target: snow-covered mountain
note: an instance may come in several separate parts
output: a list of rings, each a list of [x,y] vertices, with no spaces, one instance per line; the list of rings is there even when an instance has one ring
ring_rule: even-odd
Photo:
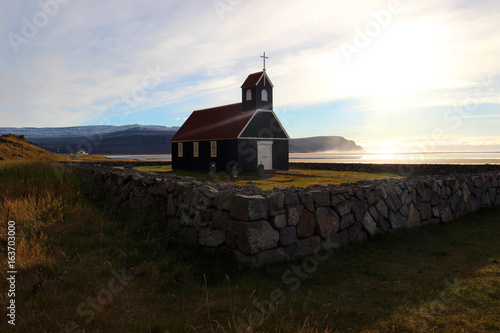
[[[142,125],[134,124],[132,125],[115,126],[109,125],[79,126],[73,127],[46,127],[42,128],[28,127],[19,128],[9,127],[0,127],[0,135],[9,134],[25,135],[28,140],[40,138],[53,138],[76,137],[82,137],[109,134],[122,131],[132,129],[176,132],[179,127],[170,127],[155,125]]]

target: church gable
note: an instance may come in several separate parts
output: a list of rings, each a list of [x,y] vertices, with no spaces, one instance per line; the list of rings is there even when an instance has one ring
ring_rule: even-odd
[[[257,111],[240,134],[238,138],[266,138],[285,139],[289,139],[288,135],[277,118],[273,111]]]

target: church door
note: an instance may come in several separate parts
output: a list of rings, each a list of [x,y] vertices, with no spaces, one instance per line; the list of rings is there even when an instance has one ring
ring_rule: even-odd
[[[258,155],[257,153],[258,161],[258,165],[263,164],[265,170],[272,169],[272,148],[273,142],[271,141],[258,141],[257,144]]]

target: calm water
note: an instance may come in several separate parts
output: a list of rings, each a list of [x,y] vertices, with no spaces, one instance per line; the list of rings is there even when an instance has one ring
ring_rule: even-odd
[[[500,152],[438,152],[436,153],[409,153],[387,154],[378,154],[366,153],[360,154],[332,153],[290,154],[290,162],[305,162],[328,163],[381,163],[414,164],[500,164]],[[132,159],[144,161],[171,161],[171,154],[163,155],[108,155],[109,158],[122,159]]]

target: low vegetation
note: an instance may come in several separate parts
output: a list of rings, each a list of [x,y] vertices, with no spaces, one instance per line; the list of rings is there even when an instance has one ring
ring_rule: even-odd
[[[37,147],[25,140],[24,136],[10,134],[0,136],[0,161],[38,160],[39,161],[50,161],[63,160],[63,158],[57,155]]]
[[[397,233],[379,236],[362,243],[355,243],[317,257],[252,269],[237,263],[223,255],[212,257],[179,241],[175,230],[168,229],[164,215],[152,216],[148,210],[113,206],[92,182],[71,172],[63,173],[49,163],[0,163],[0,219],[4,229],[7,221],[15,220],[17,232],[17,332],[234,332],[243,324],[253,323],[256,332],[499,332],[500,304],[500,208],[487,209],[453,222]],[[0,301],[4,309],[8,298],[3,287]],[[1,318],[0,331],[8,331],[7,319]],[[4,268],[0,273],[4,286],[7,274]],[[7,262],[3,251],[0,260]]]
[[[286,187],[296,186],[297,187],[306,187],[311,185],[351,183],[363,180],[372,180],[392,178],[401,178],[401,176],[395,174],[381,173],[372,173],[345,171],[315,170],[305,170],[293,169],[286,171],[267,171],[265,177],[261,179],[256,173],[243,173],[234,178],[223,172],[213,175],[208,174],[208,172],[198,171],[172,170],[172,166],[136,166],[135,170],[169,174],[173,174],[181,176],[189,176],[215,182],[225,181],[226,182],[233,182],[239,185],[247,185],[252,184],[265,190],[270,190],[277,186]]]
[[[110,159],[102,155],[96,154],[87,155],[71,154],[61,154],[57,156],[59,156],[63,157],[70,161],[75,162],[98,162],[109,161]]]
[[[104,156],[100,155],[57,154],[52,153],[36,146],[25,139],[24,135],[18,135],[11,134],[0,136],[0,161],[64,161],[81,162],[79,161],[94,162],[100,162],[109,159]]]

